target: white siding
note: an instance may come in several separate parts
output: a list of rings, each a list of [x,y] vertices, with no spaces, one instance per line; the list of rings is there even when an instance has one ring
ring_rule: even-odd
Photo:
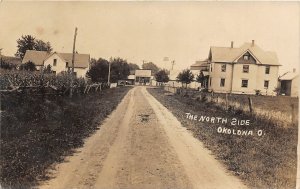
[[[46,68],[49,64],[50,65],[52,70],[56,72],[56,74],[58,74],[64,71],[66,71],[68,70],[66,66],[66,61],[59,57],[61,56],[54,54],[52,56],[45,60],[44,65]],[[75,73],[76,71],[76,76],[85,78],[86,74],[89,69],[90,68],[76,68],[75,66],[74,71]],[[56,66],[53,65],[54,61],[55,58],[57,61]],[[72,63],[70,62],[68,64],[70,67]]]
[[[45,60],[44,65],[46,68],[49,64],[50,65],[52,70],[56,72],[56,74],[57,74],[63,71],[67,71],[66,64],[66,62],[56,54],[53,54],[52,56]],[[57,61],[56,66],[53,65],[54,61],[55,58]]]
[[[238,63],[232,64],[226,63],[226,72],[222,72],[221,69],[223,63],[211,63],[212,73],[210,68],[210,74],[211,86],[209,80],[208,85],[209,90],[213,90],[215,92],[229,92],[241,94],[245,93],[246,94],[255,94],[255,90],[260,90],[261,94],[266,95],[275,95],[274,89],[277,87],[277,83],[278,73],[279,66],[270,66],[270,74],[265,74],[266,65],[248,64],[244,64]],[[243,65],[249,65],[249,72],[244,74],[243,70]],[[248,87],[242,87],[242,80],[248,80]],[[225,86],[223,87],[220,86],[220,82],[222,78],[225,79]],[[264,87],[264,80],[269,81],[269,87],[267,88]]]
[[[299,79],[299,75],[292,80],[291,89],[291,96],[294,97],[298,97],[298,93]]]

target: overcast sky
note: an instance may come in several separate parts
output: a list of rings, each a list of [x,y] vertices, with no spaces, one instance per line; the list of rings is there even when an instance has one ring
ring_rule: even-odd
[[[122,57],[130,62],[141,65],[142,60],[151,61],[161,67],[170,68],[170,62],[163,61],[164,56],[176,61],[175,69],[182,69],[187,68],[197,60],[201,60],[207,58],[210,46],[230,46],[230,42],[234,40],[234,46],[237,47],[253,39],[257,45],[266,50],[276,52],[282,65],[280,73],[299,67],[299,40],[299,2],[293,2],[171,2],[1,2],[0,7],[0,47],[3,55],[13,55],[16,51],[16,40],[23,35],[29,34],[52,44],[54,51],[63,52],[72,52],[72,43],[75,27],[78,27],[76,50],[80,53],[87,53],[96,58]]]

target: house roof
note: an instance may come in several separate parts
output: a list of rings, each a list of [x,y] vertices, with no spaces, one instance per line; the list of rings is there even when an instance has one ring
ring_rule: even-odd
[[[208,67],[208,63],[207,60],[203,60],[205,61],[197,61],[193,64],[191,66],[191,70],[198,70],[202,68],[207,68]]]
[[[299,76],[299,73],[293,72],[288,72],[279,77],[279,80],[292,80],[298,76]]]
[[[135,70],[135,76],[142,77],[151,77],[151,70],[147,70],[139,69],[140,70]]]
[[[20,58],[8,56],[1,56],[1,58],[4,62],[9,63],[15,65],[20,65],[22,62]]]
[[[22,64],[29,62],[29,61],[34,63],[34,64],[38,66],[42,66],[44,62],[44,61],[49,55],[49,53],[45,51],[28,50],[27,50],[24,57],[22,61]]]
[[[74,67],[80,67],[85,68],[89,66],[90,59],[90,55],[88,54],[80,54],[76,53],[75,56]],[[68,61],[70,66],[71,66],[72,58],[73,54],[71,53],[58,53],[67,63]]]
[[[244,43],[241,47],[237,48],[225,47],[211,47],[210,49],[211,61],[214,62],[236,62],[238,58],[245,54],[247,52],[248,52],[257,60],[257,64],[268,65],[275,65],[280,66],[276,53],[274,52],[265,51],[255,44],[253,46],[252,43]]]
[[[41,66],[43,65],[45,60],[49,58],[53,55],[56,54],[62,58],[65,62],[69,62],[70,67],[71,66],[72,58],[73,53],[59,53],[57,52],[49,53],[45,51],[39,51],[31,50],[27,50],[23,59],[22,63],[26,63],[26,62],[30,61],[36,64],[37,65]],[[76,67],[85,68],[89,66],[90,59],[90,55],[88,54],[80,54],[76,53],[75,56],[74,67]]]

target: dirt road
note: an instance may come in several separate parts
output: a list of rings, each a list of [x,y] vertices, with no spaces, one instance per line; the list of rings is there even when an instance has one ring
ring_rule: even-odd
[[[201,188],[205,189],[220,188],[224,189],[247,188],[237,178],[231,175],[225,169],[210,153],[207,149],[184,128],[180,124],[175,117],[152,96],[147,92],[145,87],[136,87],[131,89],[116,109],[94,135],[87,139],[83,148],[79,149],[77,153],[73,156],[66,158],[66,162],[56,166],[57,171],[53,172],[53,179],[41,185],[40,188],[54,188],[58,189],[63,188],[128,188],[132,189],[139,188]]]

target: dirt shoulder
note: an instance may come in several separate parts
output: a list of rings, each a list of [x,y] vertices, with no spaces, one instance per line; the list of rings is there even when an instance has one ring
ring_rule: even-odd
[[[297,128],[283,128],[275,123],[269,122],[264,120],[254,119],[252,117],[241,112],[226,112],[218,108],[211,103],[198,101],[183,97],[166,95],[162,89],[153,88],[149,88],[148,91],[159,101],[174,114],[184,127],[192,132],[194,136],[204,143],[205,147],[209,148],[217,158],[225,164],[228,170],[246,182],[249,187],[254,188],[295,188],[296,184],[296,174],[297,156],[296,152],[297,146]],[[214,122],[198,121],[188,119],[186,113],[194,115],[210,117],[221,117],[230,120],[233,118],[250,120],[250,126],[232,126],[228,120],[227,124]],[[252,131],[253,135],[242,136],[235,133],[239,130],[245,130]],[[258,137],[257,133],[258,130],[263,130],[263,135]],[[230,128],[232,134],[227,134]],[[218,128],[222,129],[220,132],[218,132]],[[223,132],[225,127],[227,130]]]
[[[115,108],[130,88],[124,87],[105,90],[100,92],[79,96],[75,96],[71,99],[67,97],[57,96],[40,96],[20,94],[12,95],[1,95],[1,135],[0,139],[1,145],[1,151],[0,162],[1,168],[0,177],[2,186],[28,188],[34,186],[38,181],[50,179],[47,171],[52,164],[64,161],[64,157],[73,154],[75,149],[83,145],[83,140],[97,130],[99,125]]]

